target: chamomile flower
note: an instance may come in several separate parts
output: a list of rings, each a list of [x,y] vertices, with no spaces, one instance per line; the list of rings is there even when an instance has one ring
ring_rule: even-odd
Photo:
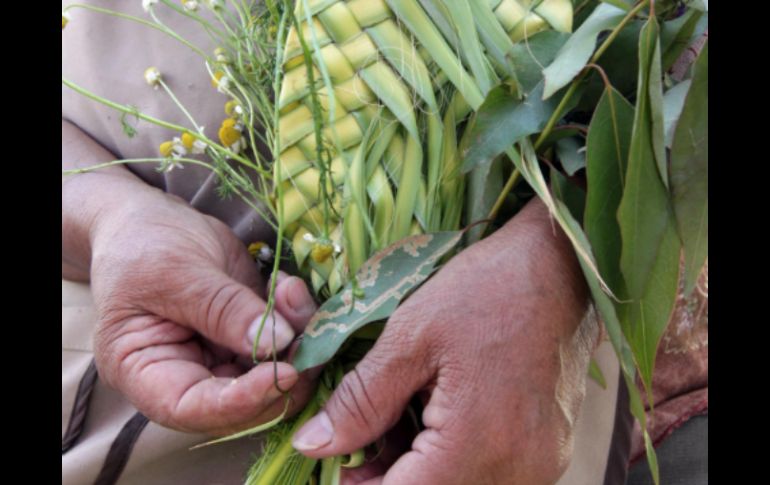
[[[273,260],[274,252],[266,243],[259,241],[249,245],[248,250],[252,257],[262,262],[267,263]]]
[[[142,0],[142,6],[145,11],[145,12],[149,12],[152,6],[153,6],[158,3],[158,0]]]
[[[148,85],[152,86],[154,89],[158,89],[162,78],[160,71],[155,67],[150,67],[145,70],[144,74],[144,78]]]
[[[228,63],[229,61],[229,57],[227,56],[227,52],[224,48],[220,47],[217,47],[214,51],[215,58],[217,62],[224,63]]]
[[[181,3],[185,11],[197,11],[199,5],[197,0],[181,0]]]
[[[174,137],[173,140],[163,142],[159,147],[159,151],[162,156],[168,158],[178,158],[186,156],[188,152],[188,150],[180,137]]]
[[[233,118],[227,118],[222,123],[218,132],[218,135],[222,145],[236,153],[240,152],[246,145],[246,141],[242,134],[243,130],[243,125]]]
[[[185,149],[190,151],[193,154],[201,154],[205,153],[207,145],[193,134],[188,132],[184,132],[181,137],[181,142]]]
[[[212,82],[213,87],[217,88],[218,92],[225,94],[227,94],[230,83],[230,79],[222,70],[214,72]]]
[[[237,100],[229,100],[225,105],[225,112],[229,117],[238,119],[241,118],[244,113],[243,108]]]
[[[304,240],[313,244],[310,254],[311,257],[315,262],[320,264],[324,262],[331,256],[341,253],[341,247],[337,243],[324,238],[317,238],[310,233],[306,233],[303,237]]]
[[[70,13],[64,12],[62,14],[62,30],[63,30],[71,19]]]

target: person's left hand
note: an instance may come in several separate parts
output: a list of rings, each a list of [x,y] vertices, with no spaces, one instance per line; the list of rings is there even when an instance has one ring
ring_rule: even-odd
[[[394,312],[374,348],[344,380],[322,410],[294,436],[294,447],[314,459],[351,453],[382,437],[398,421],[411,397],[421,391],[430,396],[422,418],[426,428],[412,441],[411,450],[399,457],[389,469],[373,463],[347,474],[346,483],[387,484],[554,484],[565,470],[571,454],[573,428],[582,398],[589,359],[598,335],[597,325],[579,325],[586,311],[587,297],[583,277],[567,238],[551,224],[545,207],[537,201],[530,204],[505,227],[491,237],[467,249],[451,261]]]

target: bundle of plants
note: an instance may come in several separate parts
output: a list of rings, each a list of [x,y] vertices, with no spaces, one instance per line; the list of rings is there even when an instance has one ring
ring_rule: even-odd
[[[179,39],[203,58],[217,90],[228,97],[218,143],[210,139],[180,103],[192,126],[177,126],[108,100],[66,79],[64,84],[115,109],[174,131],[176,137],[160,146],[160,157],[112,163],[159,163],[162,171],[183,163],[203,164],[216,173],[225,192],[238,194],[273,225],[276,235],[272,272],[289,262],[306,279],[322,304],[307,328],[291,363],[300,371],[325,366],[315,395],[297,417],[285,416],[225,439],[271,430],[257,463],[247,472],[246,483],[299,485],[338,483],[342,466],[359,466],[366,452],[316,461],[292,450],[291,436],[323,406],[342,378],[364,356],[396,307],[454,253],[492,232],[534,196],[541,198],[574,246],[599,313],[617,353],[631,396],[631,410],[646,429],[644,410],[635,378],[650,390],[656,349],[675,302],[683,257],[685,289],[690,292],[707,256],[707,44],[683,79],[668,74],[675,61],[707,28],[707,1],[435,0],[284,0],[184,3],[144,1],[152,21],[86,5],[70,6],[139,22]],[[153,9],[171,8],[201,25],[220,45],[214,54],[205,53],[157,20]],[[147,81],[177,100],[159,70],[147,70]],[[650,438],[645,434],[654,478],[658,473]],[[276,278],[272,279],[265,321],[272,310]],[[264,242],[251,246],[255,254],[265,254]],[[591,375],[601,381],[601,372],[594,364]]]

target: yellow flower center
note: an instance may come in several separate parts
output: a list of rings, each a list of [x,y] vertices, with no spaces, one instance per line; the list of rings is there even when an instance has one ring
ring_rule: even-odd
[[[256,242],[252,243],[248,246],[248,252],[250,253],[252,257],[256,258],[263,247],[267,246],[267,244],[261,241]]]
[[[334,248],[332,244],[326,243],[315,243],[311,251],[311,258],[317,263],[322,263],[326,261],[334,252]]]
[[[212,86],[216,88],[217,87],[219,86],[219,82],[225,74],[223,71],[217,71],[213,73],[213,78],[211,82]]]
[[[229,147],[236,143],[241,137],[241,132],[236,126],[236,120],[229,118],[223,121],[219,130],[218,134],[220,140],[225,147]]]
[[[66,26],[68,22],[68,21],[67,17],[64,15],[62,15],[62,28],[63,30]]]
[[[193,135],[187,132],[186,132],[182,134],[181,139],[182,143],[186,149],[191,150],[192,150],[195,140],[196,142],[196,137]]]
[[[169,157],[172,155],[173,151],[173,142],[169,141],[165,141],[159,146],[159,150],[160,154],[164,157]]]

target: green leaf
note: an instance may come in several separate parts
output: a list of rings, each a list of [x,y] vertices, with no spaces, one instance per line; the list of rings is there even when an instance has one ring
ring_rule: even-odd
[[[668,167],[665,146],[665,135],[663,109],[663,88],[659,32],[657,21],[654,17],[647,22],[651,24],[649,35],[646,31],[645,34],[650,36],[640,40],[651,44],[653,50],[649,65],[648,82],[648,88],[649,104],[652,124],[651,133],[654,154],[660,177],[664,184],[668,189]],[[640,45],[640,54],[642,50]]]
[[[707,40],[694,65],[694,73],[691,86],[684,103],[674,134],[671,153],[671,174],[672,198],[679,234],[684,245],[685,265],[685,292],[689,293],[695,286],[701,269],[708,255],[708,42]]]
[[[658,47],[657,22],[651,18],[644,27],[640,36],[640,62],[638,94],[625,181],[625,186],[618,213],[622,239],[621,268],[631,299],[638,299],[644,294],[670,214],[668,195],[659,174],[655,153],[655,126],[650,105],[649,87],[650,67]]]
[[[564,138],[556,142],[556,153],[567,175],[572,176],[578,171],[584,168],[586,163],[585,154],[585,145],[581,144],[579,139],[575,137]]]
[[[601,4],[592,13],[570,37],[559,51],[555,60],[544,70],[545,82],[545,88],[543,94],[544,99],[548,98],[572,81],[585,66],[594,51],[599,33],[613,28],[619,24],[626,14],[624,10],[608,4]]]
[[[597,383],[602,389],[606,390],[607,388],[606,380],[596,360],[592,358],[590,362],[589,369],[589,377]]]
[[[570,35],[562,32],[548,30],[536,34],[523,42],[515,44],[508,55],[521,91],[525,93],[530,92],[543,80],[543,67],[552,63]]]
[[[644,24],[643,20],[632,20],[620,31],[612,43],[605,51],[597,63],[603,69],[611,84],[619,93],[630,99],[635,96],[638,78],[638,58],[639,34]],[[595,69],[587,77],[587,84],[586,93],[577,108],[578,111],[593,112],[606,88],[604,80]]]
[[[490,162],[522,138],[538,132],[543,128],[555,108],[555,102],[541,100],[543,84],[539,83],[523,100],[518,100],[501,86],[492,89],[472,119],[461,153],[463,159],[462,172],[467,173],[477,165]]]
[[[688,9],[684,14],[677,18],[663,23],[661,30],[662,68],[664,72],[668,71],[681,54],[691,43],[695,34],[700,20],[704,14],[696,9]]]
[[[563,203],[568,209],[571,215],[577,220],[579,224],[582,224],[583,216],[585,208],[586,194],[584,189],[580,187],[574,182],[568,179],[556,169],[551,168],[550,172],[551,188],[554,197]]]
[[[595,252],[599,270],[614,293],[623,296],[626,292],[620,268],[620,259],[622,244],[620,228],[617,219],[617,211],[622,197],[635,108],[618,92],[612,87],[606,89],[597,106],[590,124],[586,144],[587,167],[586,172],[588,189],[584,225],[587,236]]]
[[[468,224],[472,224],[487,217],[503,187],[503,157],[498,157],[490,163],[478,164],[470,173],[467,180],[468,185],[465,211]],[[472,244],[480,240],[487,224],[480,224],[470,228],[466,237],[466,244]]]
[[[692,80],[686,80],[671,88],[664,94],[663,101],[664,128],[665,132],[665,144],[667,148],[671,147],[675,128],[683,107],[685,99]]]
[[[237,432],[227,436],[202,443],[191,447],[190,450],[193,450],[209,446],[215,444],[219,444],[266,431],[276,426],[284,420],[288,407],[289,402],[287,399],[285,410],[275,418],[267,422],[248,429],[243,431]]]
[[[342,291],[325,302],[311,320],[307,327],[293,363],[299,372],[323,364],[333,357],[339,348],[352,333],[369,323],[388,318],[408,292],[428,278],[441,257],[457,244],[462,234],[459,230],[414,236],[403,239],[376,254],[366,261],[356,274],[355,280],[347,284]],[[363,296],[359,295],[357,290],[363,290]]]
[[[658,345],[667,326],[674,308],[678,291],[681,243],[677,234],[673,218],[667,218],[664,232],[648,282],[641,297],[626,303],[619,304],[619,314],[623,328],[634,354],[640,372],[640,376],[651,396],[652,377]]]
[[[129,116],[129,112],[122,112],[120,117],[120,121],[123,132],[128,138],[132,138],[136,136],[137,132],[136,128],[130,124],[127,118]],[[128,108],[134,112],[130,113],[136,118],[136,122],[138,123],[140,119],[138,115],[139,112],[137,107],[131,105],[127,105]]]
[[[632,2],[627,1],[623,0],[601,0],[602,3],[606,3],[622,9],[629,12],[632,6]]]

